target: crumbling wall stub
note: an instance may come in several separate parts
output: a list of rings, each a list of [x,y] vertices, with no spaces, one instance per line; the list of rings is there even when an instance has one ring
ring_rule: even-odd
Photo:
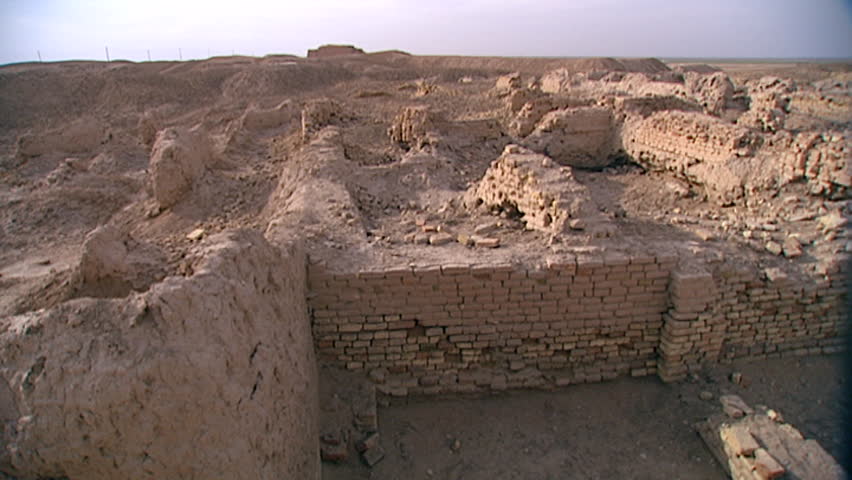
[[[209,139],[203,133],[196,129],[167,128],[158,133],[150,157],[150,188],[154,198],[161,209],[165,209],[171,207],[177,203],[192,189],[194,184],[201,178],[212,162],[211,158],[213,154]]]
[[[42,135],[24,134],[17,139],[16,146],[16,155],[21,158],[30,158],[54,152],[60,152],[69,154],[86,153],[96,149],[97,147],[110,141],[112,137],[108,125],[96,118],[81,118],[60,128],[52,130]]]
[[[70,479],[255,478],[319,478],[317,374],[305,301],[305,255],[298,246],[273,247],[256,232],[240,231],[210,236],[199,253],[193,277],[169,277],[146,292],[121,299],[76,299],[56,307],[6,319],[0,334],[0,409],[3,432],[0,471],[22,478],[66,477]]]
[[[685,76],[686,84],[689,94],[701,104],[706,112],[711,115],[717,116],[721,115],[731,102],[733,98],[734,90],[734,85],[730,78],[725,74],[721,72],[717,72],[710,74],[701,74],[692,72],[688,72]]]
[[[852,138],[847,131],[829,131],[821,134],[810,144],[810,148],[806,149],[800,157],[804,161],[796,164],[797,167],[802,166],[804,176],[807,180],[812,194],[841,199],[846,197],[848,192],[852,186],[852,163],[850,159],[852,152]]]
[[[307,143],[313,140],[314,136],[325,127],[333,124],[342,116],[342,108],[336,101],[326,98],[321,98],[309,101],[303,106],[301,114],[301,135],[303,142]]]
[[[571,168],[558,165],[550,158],[516,145],[508,145],[498,159],[493,162],[481,181],[466,193],[465,204],[475,206],[482,202],[490,207],[511,207],[521,213],[528,228],[555,234],[560,234],[572,230],[572,220],[582,219],[585,228],[596,236],[607,236],[611,228],[607,220],[593,207],[587,188],[574,179]]]
[[[401,144],[409,148],[418,149],[438,144],[438,128],[444,121],[440,114],[431,110],[426,106],[411,106],[404,109],[397,115],[387,133],[391,141]]]
[[[560,164],[583,168],[602,168],[608,165],[614,152],[614,129],[612,111],[603,107],[577,107],[552,111],[544,115],[530,135],[524,139],[523,144],[534,151],[548,155]]]

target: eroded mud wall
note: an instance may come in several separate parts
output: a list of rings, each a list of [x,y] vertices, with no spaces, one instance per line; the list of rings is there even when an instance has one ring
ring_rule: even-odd
[[[3,430],[0,469],[20,478],[116,479],[319,478],[317,374],[305,301],[305,255],[298,246],[273,247],[257,232],[239,231],[212,236],[197,250],[191,277],[169,277],[146,292],[119,299],[77,299],[48,310],[37,311],[6,320],[0,331],[0,414]]]

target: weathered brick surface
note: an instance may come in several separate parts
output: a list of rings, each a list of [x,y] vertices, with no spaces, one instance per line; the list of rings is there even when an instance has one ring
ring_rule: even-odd
[[[336,273],[315,265],[309,269],[310,304],[317,350],[322,360],[354,370],[388,370],[379,391],[397,395],[557,386],[583,382],[595,382],[620,376],[660,375],[664,380],[677,380],[704,363],[738,358],[839,352],[845,322],[842,313],[843,289],[838,271],[828,278],[795,281],[776,273],[768,276],[747,266],[733,263],[702,270],[681,270],[674,255],[624,255],[607,253],[550,259],[545,266],[448,264],[371,271]]]

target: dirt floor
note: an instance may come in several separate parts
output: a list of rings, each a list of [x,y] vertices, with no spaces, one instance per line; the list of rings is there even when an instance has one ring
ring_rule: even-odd
[[[460,396],[395,400],[379,409],[379,430],[386,457],[371,470],[352,461],[344,465],[323,464],[323,480],[364,479],[556,479],[723,479],[727,477],[691,425],[719,411],[718,395],[735,393],[752,405],[764,404],[778,411],[807,437],[815,439],[836,458],[842,457],[844,446],[844,410],[849,412],[848,381],[841,356],[772,359],[717,366],[678,384],[664,384],[655,377],[625,378],[606,383],[577,385],[555,391],[518,391],[486,396]],[[732,372],[743,373],[742,386],[728,380]],[[712,393],[713,399],[702,400],[702,392]]]

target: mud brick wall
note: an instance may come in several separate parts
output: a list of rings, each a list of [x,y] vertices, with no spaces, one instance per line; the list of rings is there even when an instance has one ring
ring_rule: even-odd
[[[843,350],[849,326],[844,306],[846,290],[844,272],[840,270],[846,263],[839,263],[830,271],[819,277],[798,276],[794,278],[777,268],[757,270],[749,266],[730,263],[721,265],[710,271],[675,272],[670,283],[670,309],[664,316],[664,326],[661,341],[658,373],[663,380],[678,380],[707,362],[728,361],[738,358],[768,358],[788,355],[833,354]]]
[[[681,379],[701,365],[745,357],[755,358],[840,352],[848,325],[843,308],[845,285],[839,268],[820,277],[790,277],[779,269],[761,269],[735,262],[685,268],[674,255],[632,255],[608,254],[562,258],[540,268],[517,265],[459,265],[419,266],[371,271],[337,272],[316,264],[309,267],[309,300],[315,342],[321,361],[369,374],[383,393],[398,395],[558,386],[583,382],[594,382],[626,375],[640,376],[658,374],[665,382]]]
[[[416,267],[375,272],[333,273],[316,266],[310,269],[309,281],[316,345],[322,359],[351,369],[370,371],[387,393],[400,394],[557,385],[614,378],[620,375],[645,375],[654,373],[670,274],[676,259],[672,256],[638,256],[612,255],[562,259],[540,269],[508,265],[451,265]]]
[[[790,108],[792,112],[824,119],[836,122],[843,123],[852,121],[852,99],[847,95],[836,95],[807,91],[794,92],[791,98]]]
[[[715,313],[726,321],[726,337],[721,354],[723,359],[742,357],[776,357],[785,354],[801,355],[839,352],[843,349],[848,326],[847,317],[844,307],[846,288],[844,273],[838,269],[821,278],[804,280],[791,278],[778,271],[769,271],[762,276],[755,276],[750,272],[739,271],[739,275],[723,277]]]
[[[748,129],[726,123],[724,121],[693,112],[667,111],[654,114],[635,125],[629,126],[624,130],[623,146],[626,152],[633,157],[655,168],[682,172],[689,166],[697,162],[721,162],[735,157],[752,156],[756,147],[756,140]]]

